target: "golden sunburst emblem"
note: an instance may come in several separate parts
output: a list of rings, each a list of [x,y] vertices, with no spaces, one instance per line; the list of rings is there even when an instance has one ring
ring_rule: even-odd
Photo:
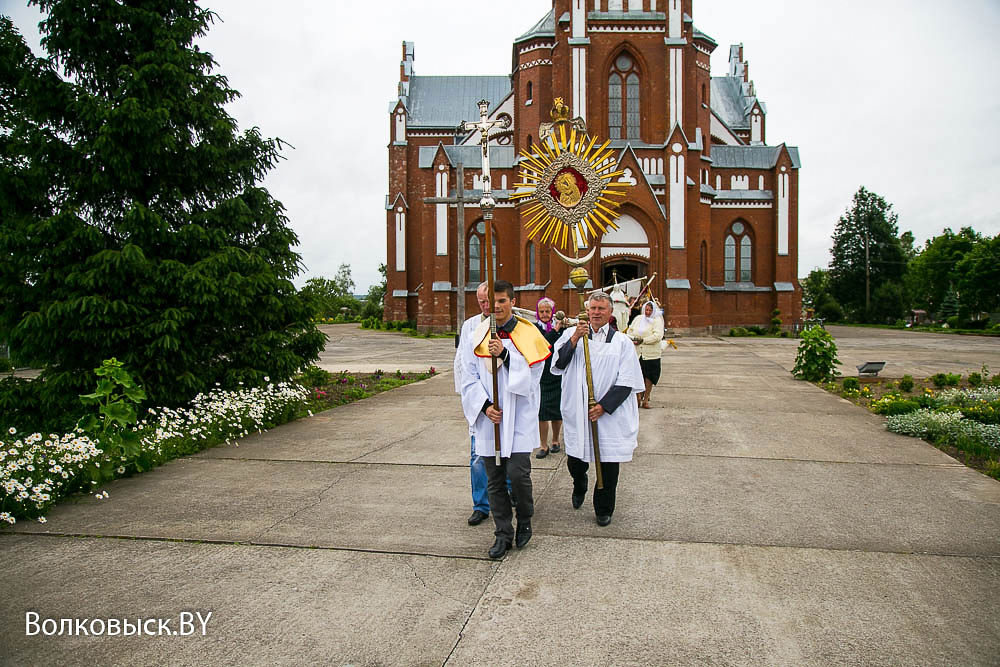
[[[614,221],[618,216],[617,210],[631,183],[613,180],[624,174],[606,141],[595,149],[598,139],[576,129],[580,124],[568,120],[568,110],[560,97],[554,101],[552,116],[555,122],[543,127],[543,137],[534,154],[522,149],[519,179],[511,198],[527,208],[522,211],[529,240],[541,234],[540,242],[564,248],[568,241],[573,241],[577,248],[589,247],[599,235],[617,227]]]

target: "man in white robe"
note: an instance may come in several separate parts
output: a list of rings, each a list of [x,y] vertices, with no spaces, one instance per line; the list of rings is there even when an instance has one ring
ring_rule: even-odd
[[[629,312],[628,303],[625,292],[616,284],[610,294],[612,305],[612,315],[619,331],[626,331],[629,324]]]
[[[494,519],[496,540],[488,553],[491,558],[501,558],[513,543],[520,549],[530,540],[533,509],[530,456],[539,437],[537,417],[540,397],[540,381],[544,359],[549,356],[548,345],[534,325],[513,316],[513,285],[500,279],[495,285],[495,309],[498,338],[489,338],[488,322],[481,325],[472,336],[471,345],[463,346],[462,400],[464,413],[475,434],[476,453],[486,464],[491,513]],[[498,410],[492,389],[492,363],[490,356],[497,358]],[[494,424],[500,424],[500,466],[496,463]],[[514,533],[511,493],[517,497],[517,529]],[[511,482],[511,492],[507,491],[506,478]]]
[[[478,525],[489,516],[490,510],[485,463],[475,450],[475,435],[471,425],[469,429],[470,441],[470,477],[473,511],[466,522],[472,526]],[[487,284],[483,282],[477,288],[477,299],[481,312],[466,319],[456,340],[456,354],[454,362],[455,393],[461,393],[463,377],[463,348],[470,345],[476,328],[488,317],[493,305],[489,302]]]
[[[573,480],[572,504],[575,509],[582,505],[588,486],[587,472],[594,456],[591,422],[597,423],[603,489],[595,489],[593,502],[597,523],[602,526],[609,525],[614,512],[620,463],[630,461],[637,443],[638,429],[638,405],[635,394],[645,389],[638,359],[631,339],[609,326],[613,303],[607,294],[598,292],[591,295],[588,306],[588,321],[581,321],[577,327],[567,330],[553,346],[555,358],[551,365],[551,373],[562,376],[561,410],[563,417],[564,439],[568,468]],[[583,336],[589,336],[589,348],[596,405],[589,409],[585,357],[582,340]]]

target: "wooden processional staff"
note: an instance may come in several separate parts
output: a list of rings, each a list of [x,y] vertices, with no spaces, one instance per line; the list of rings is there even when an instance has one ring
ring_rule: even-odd
[[[594,242],[598,236],[618,227],[614,221],[618,216],[617,210],[631,183],[613,180],[625,173],[619,169],[608,140],[595,149],[597,138],[588,136],[582,117],[569,118],[570,111],[561,98],[555,98],[550,114],[552,122],[542,124],[539,130],[539,142],[533,154],[521,149],[521,155],[518,189],[511,197],[527,207],[521,211],[530,240],[540,233],[540,244],[550,243],[559,258],[571,267],[569,278],[578,291],[581,305],[580,319],[586,322],[585,291],[589,275],[584,265],[592,260],[597,249]],[[588,335],[583,340],[588,394],[588,410],[596,405]],[[603,489],[597,421],[590,421],[597,487]],[[568,240],[573,245],[574,257],[568,257],[556,249],[565,247]],[[580,248],[591,250],[581,257]]]

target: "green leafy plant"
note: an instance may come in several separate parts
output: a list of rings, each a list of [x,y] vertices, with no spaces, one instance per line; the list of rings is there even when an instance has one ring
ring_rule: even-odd
[[[87,434],[99,442],[102,449],[111,455],[119,455],[126,458],[134,458],[139,452],[139,434],[132,427],[137,421],[137,408],[146,398],[146,392],[136,384],[121,362],[114,358],[106,360],[94,371],[98,378],[96,389],[93,393],[80,395],[80,400],[86,405],[97,406],[97,412],[86,415],[77,422],[77,430]],[[99,466],[91,465],[90,478],[98,483],[114,478],[110,468],[101,470]]]
[[[978,372],[970,372],[967,379],[970,386],[975,387],[982,385],[983,381],[983,376]]]
[[[936,387],[957,386],[961,379],[961,374],[943,373],[938,373],[931,376],[931,381]]]
[[[905,399],[897,395],[889,394],[872,403],[870,407],[871,411],[875,413],[889,416],[907,414],[920,409],[920,405],[916,401],[909,399]]]
[[[772,312],[772,317],[770,321],[770,327],[769,332],[773,334],[777,334],[781,331],[782,321],[780,317],[781,313],[780,309],[775,308]]]
[[[310,365],[302,371],[298,379],[300,383],[307,387],[319,387],[330,383],[332,377],[331,373],[314,365]]]
[[[907,374],[903,376],[899,382],[899,387],[901,391],[905,392],[909,392],[913,389],[914,385],[914,380],[912,376]]]
[[[839,374],[835,367],[841,363],[837,357],[837,349],[832,335],[823,328],[816,326],[803,331],[798,348],[795,363],[792,372],[795,377],[813,382],[817,382],[829,379]]]
[[[843,384],[843,389],[848,390],[860,390],[860,383],[858,378],[849,377],[844,379]]]

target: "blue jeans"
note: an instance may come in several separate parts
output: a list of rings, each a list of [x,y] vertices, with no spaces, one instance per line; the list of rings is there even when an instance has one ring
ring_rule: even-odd
[[[478,456],[475,451],[475,437],[474,434],[471,438],[470,463],[470,471],[472,495],[474,509],[482,512],[489,515],[490,509],[488,497],[488,484],[486,468],[482,457]]]
[[[475,435],[470,437],[471,442],[470,457],[470,472],[472,496],[474,509],[489,515],[490,509],[488,490],[488,482],[486,465],[482,457],[475,454]],[[508,493],[511,489],[511,483],[508,477],[507,482]]]

